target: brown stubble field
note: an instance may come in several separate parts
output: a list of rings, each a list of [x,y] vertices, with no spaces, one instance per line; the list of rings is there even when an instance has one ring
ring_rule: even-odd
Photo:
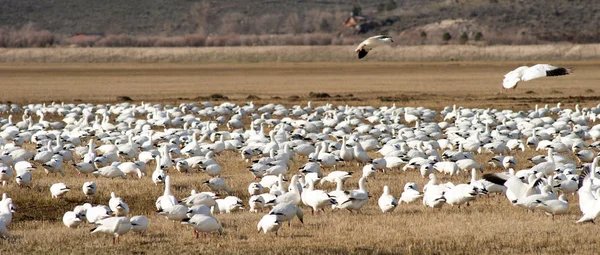
[[[359,214],[337,211],[314,216],[304,207],[305,223],[294,220],[291,228],[285,225],[276,236],[256,233],[256,224],[262,215],[243,211],[228,215],[216,215],[225,228],[223,236],[213,235],[195,240],[189,227],[170,222],[154,213],[154,200],[163,193],[162,186],[155,186],[148,175],[140,180],[110,180],[76,175],[74,167],[66,166],[66,178],[44,175],[41,168],[34,173],[33,188],[21,189],[12,184],[0,189],[13,197],[17,210],[9,230],[14,237],[9,241],[0,241],[0,251],[10,253],[117,253],[184,253],[216,253],[220,254],[243,253],[310,253],[341,254],[354,253],[455,254],[596,254],[600,248],[596,238],[600,232],[595,224],[575,225],[575,221],[581,216],[576,197],[568,197],[571,207],[568,215],[558,216],[555,222],[541,212],[529,212],[512,206],[503,195],[478,198],[471,206],[458,208],[446,205],[440,210],[426,208],[420,203],[400,205],[392,214],[383,215],[376,204],[384,185],[389,185],[394,195],[398,198],[405,183],[411,181],[417,182],[421,189],[427,181],[414,171],[393,170],[368,181],[367,186],[372,198]],[[597,87],[600,73],[595,70],[596,62],[575,62],[563,64],[574,68],[575,73],[568,77],[541,79],[522,84],[514,91],[503,92],[500,88],[503,74],[523,63],[487,62],[449,62],[445,63],[310,63],[201,64],[0,64],[0,85],[5,93],[0,93],[0,101],[20,104],[37,102],[114,103],[117,96],[131,96],[136,102],[145,101],[172,104],[204,101],[196,98],[219,92],[238,103],[243,103],[249,94],[260,96],[258,103],[304,104],[311,99],[316,104],[391,105],[432,107],[438,110],[447,105],[507,108],[523,110],[550,103],[563,102],[564,107],[573,108],[576,102],[586,106],[598,104]],[[107,204],[111,191],[124,198],[134,215],[147,215],[151,221],[149,232],[142,236],[130,233],[122,237],[119,245],[112,245],[110,237],[89,234],[90,225],[68,230],[61,222],[62,214],[85,201],[80,185],[89,179],[98,183],[98,194],[93,203]],[[247,203],[247,187],[252,179],[238,153],[228,152],[218,157],[217,161],[223,166],[223,175],[236,195]],[[209,177],[201,172],[189,176],[171,170],[174,195],[179,199],[187,196],[190,190],[209,191],[202,183]],[[63,181],[73,189],[62,202],[50,199],[49,185]],[[361,167],[350,164],[338,168],[358,173],[346,182],[346,189],[356,189]],[[541,152],[529,150],[518,154],[518,169],[530,167],[526,159]],[[471,177],[467,174],[451,177],[437,174],[441,182],[465,183]],[[307,97],[310,91],[329,93],[333,98],[320,99]],[[486,163],[493,154],[477,155],[477,162]],[[300,158],[290,169],[294,173],[307,159]],[[485,173],[502,171],[486,165]],[[155,164],[149,164],[147,172],[151,174]],[[335,185],[327,184],[323,189],[332,190]],[[289,100],[295,95],[301,98]]]

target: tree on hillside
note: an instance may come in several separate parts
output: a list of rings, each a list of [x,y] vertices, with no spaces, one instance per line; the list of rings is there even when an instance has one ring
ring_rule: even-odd
[[[459,38],[459,43],[461,44],[465,44],[467,43],[469,38],[468,37],[467,33],[465,31]]]
[[[452,38],[451,34],[449,32],[445,32],[442,37],[443,41],[447,42],[448,40],[449,42]]]

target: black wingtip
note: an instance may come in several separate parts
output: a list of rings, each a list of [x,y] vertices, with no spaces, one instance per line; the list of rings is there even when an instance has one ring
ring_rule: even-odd
[[[584,168],[581,172],[579,176],[578,186],[578,190],[583,186],[585,178],[590,174],[590,169],[588,168]]]
[[[358,52],[358,58],[360,59],[364,58],[367,54],[368,52],[366,50],[362,49],[359,51]]]
[[[562,67],[552,70],[546,71],[546,76],[559,76],[568,75],[570,73],[568,69]]]
[[[483,175],[483,179],[484,179],[495,184],[500,185],[505,185],[503,184],[507,181],[506,180],[494,174],[485,174]]]
[[[93,228],[89,231],[92,232],[97,229],[95,228],[97,227]]]

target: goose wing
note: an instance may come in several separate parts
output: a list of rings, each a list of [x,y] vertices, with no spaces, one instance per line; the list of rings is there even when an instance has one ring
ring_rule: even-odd
[[[530,67],[527,66],[521,66],[510,72],[504,75],[503,86],[506,89],[516,88],[518,82],[521,81],[521,76],[524,74],[522,73]]]
[[[542,77],[549,76],[560,76],[569,74],[569,70],[565,68],[561,67],[557,67],[547,64],[538,64],[529,68],[524,71],[521,80],[526,81]]]

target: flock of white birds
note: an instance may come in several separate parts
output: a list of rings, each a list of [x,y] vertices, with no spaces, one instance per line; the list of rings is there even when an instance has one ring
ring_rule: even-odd
[[[60,104],[0,105],[0,111],[11,115],[0,120],[0,179],[3,185],[31,186],[36,182],[31,173],[38,166],[48,174],[64,176],[71,174],[92,175],[96,177],[131,179],[148,177],[165,193],[156,200],[157,213],[169,220],[190,226],[195,234],[224,231],[217,214],[236,213],[246,205],[251,213],[268,212],[257,224],[257,231],[276,232],[286,222],[290,223],[296,216],[302,222],[305,209],[317,214],[328,209],[357,212],[374,199],[383,213],[391,213],[400,204],[421,201],[424,206],[438,208],[448,205],[459,207],[490,193],[504,193],[511,204],[530,210],[541,210],[552,216],[568,213],[569,203],[564,196],[578,192],[582,217],[578,222],[593,221],[600,213],[600,170],[597,166],[600,147],[600,125],[595,125],[600,107],[565,109],[560,104],[524,111],[446,107],[441,112],[421,107],[324,105],[314,107],[310,104],[288,107],[278,104],[256,105],[251,102],[241,105],[226,102],[216,105],[206,102],[198,104],[181,104],[177,106],[154,104]],[[76,228],[86,222],[95,226],[90,232],[111,235],[114,241],[130,231],[144,233],[149,227],[148,217],[141,215],[133,216],[126,201],[113,192],[107,205],[86,203],[73,208],[64,208],[63,224],[70,228]],[[241,155],[237,160],[248,162],[248,169],[235,169],[247,173],[249,199],[246,203],[234,195],[225,180],[220,177],[222,170],[216,159],[226,151],[235,151]],[[415,182],[407,182],[400,196],[396,198],[387,186],[379,187],[384,193],[378,198],[372,198],[367,189],[366,180],[389,171],[417,171],[429,181],[421,190]],[[171,191],[171,174],[179,174],[205,181],[208,192],[191,191],[190,197],[175,198]],[[7,238],[15,209],[12,199],[5,192],[0,203],[0,236]],[[515,171],[516,155],[526,150],[540,151],[531,160],[533,167]],[[462,173],[471,174],[471,182],[458,184],[437,182],[436,175],[456,175]],[[60,199],[76,188],[58,182],[50,187],[48,197]],[[87,198],[95,195],[98,186],[93,182],[84,182],[80,189]],[[346,190],[344,181],[356,174],[361,175],[357,190]],[[489,164],[503,168],[504,172],[476,176]],[[336,168],[350,164],[363,165],[362,173],[347,172]],[[336,183],[336,190],[318,189],[326,182]],[[489,155],[489,162],[476,162],[475,154]],[[292,161],[307,162],[298,170],[289,168]],[[79,173],[65,173],[64,164],[72,164]],[[24,149],[25,144],[36,144],[37,152]],[[46,121],[48,115],[59,121]],[[146,169],[154,161],[155,169]]]

